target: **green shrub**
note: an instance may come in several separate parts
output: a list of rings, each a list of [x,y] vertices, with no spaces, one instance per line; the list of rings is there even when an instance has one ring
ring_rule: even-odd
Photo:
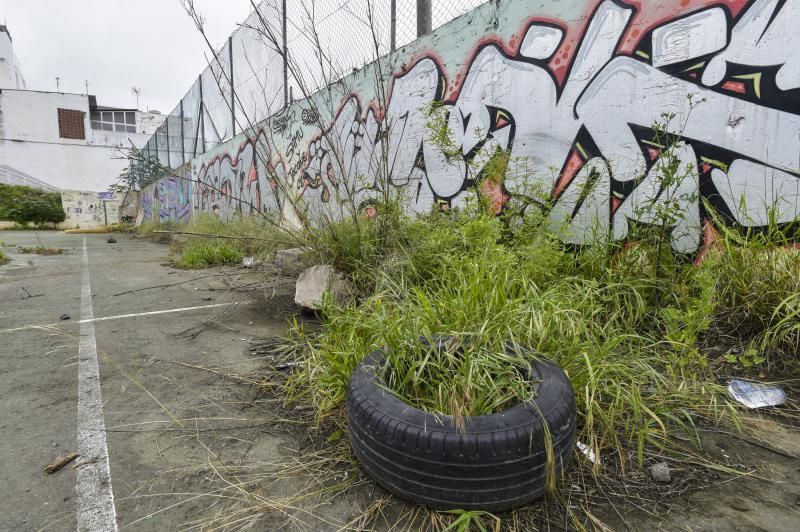
[[[22,225],[29,223],[42,224],[63,222],[66,218],[66,214],[63,208],[60,193],[48,193],[29,187],[0,184],[0,220],[10,220]]]

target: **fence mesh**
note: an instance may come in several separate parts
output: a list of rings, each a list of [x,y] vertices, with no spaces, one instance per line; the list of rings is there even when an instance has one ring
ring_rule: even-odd
[[[196,156],[230,139],[279,111],[291,101],[315,91],[390,52],[392,48],[392,29],[395,35],[394,44],[398,48],[413,41],[417,34],[417,0],[263,0],[233,34],[223,47],[214,54],[208,53],[208,65],[142,150],[144,156],[172,168],[178,168]],[[431,0],[432,30],[437,28],[488,0]]]

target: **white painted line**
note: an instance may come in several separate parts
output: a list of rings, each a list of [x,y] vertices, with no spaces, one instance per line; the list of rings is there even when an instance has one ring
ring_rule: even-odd
[[[235,302],[215,304],[181,308],[129,314],[119,315],[100,318],[94,318],[87,320],[82,319],[77,323],[97,322],[111,320],[123,319],[144,316],[158,315],[163,314],[180,312],[229,306],[233,307],[253,303],[253,301],[245,301],[241,302]]]
[[[171,313],[185,312],[189,311],[223,307],[229,306],[232,307],[251,304],[256,301],[247,300],[246,301],[215,304],[180,308],[138,313],[118,315],[99,318],[83,319],[73,322],[78,324],[93,323],[103,321],[122,319]],[[0,330],[0,333],[9,333],[35,329],[40,328],[52,328],[69,322],[61,322],[42,325],[29,325],[10,329]]]
[[[83,465],[77,469],[76,491],[77,495],[77,530],[82,531],[117,531],[117,526],[103,413],[92,303],[91,287],[86,237],[83,241],[81,297],[81,312],[79,350],[78,410],[77,429],[77,451]]]

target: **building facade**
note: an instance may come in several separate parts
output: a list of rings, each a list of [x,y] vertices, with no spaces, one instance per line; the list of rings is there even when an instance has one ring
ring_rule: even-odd
[[[90,192],[93,198],[108,190],[127,166],[126,151],[133,146],[141,147],[164,120],[164,116],[156,112],[143,112],[136,109],[99,106],[94,95],[28,90],[15,55],[11,36],[6,26],[0,26],[0,170],[0,181],[15,184],[26,184],[50,190]],[[67,227],[87,222],[81,218],[84,208],[68,209]],[[69,204],[75,193],[71,192]]]

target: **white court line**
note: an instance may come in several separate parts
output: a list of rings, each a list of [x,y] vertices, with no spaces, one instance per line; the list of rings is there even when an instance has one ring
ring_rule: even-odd
[[[185,312],[189,311],[223,307],[227,306],[234,307],[254,303],[254,301],[247,300],[245,301],[214,304],[181,308],[147,312],[118,315],[99,318],[83,319],[74,322],[80,324],[104,321],[122,319],[171,313]],[[64,322],[41,325],[31,325],[10,329],[0,330],[0,333],[9,333],[22,331],[45,327],[55,327],[59,325],[63,325]]]
[[[77,530],[82,531],[117,531],[116,513],[114,504],[102,403],[92,303],[91,287],[86,237],[83,241],[81,298],[81,311],[79,353],[77,440],[77,449],[82,465],[77,470],[76,492],[77,496]]]
[[[100,318],[94,318],[90,320],[81,320],[77,323],[84,323],[89,321],[94,322],[129,318],[143,316],[147,316],[163,314],[196,310],[229,306],[233,307],[240,305],[244,305],[252,303],[254,301],[245,301],[241,302],[237,302],[223,303],[207,305],[164,310],[129,314],[119,315]]]

